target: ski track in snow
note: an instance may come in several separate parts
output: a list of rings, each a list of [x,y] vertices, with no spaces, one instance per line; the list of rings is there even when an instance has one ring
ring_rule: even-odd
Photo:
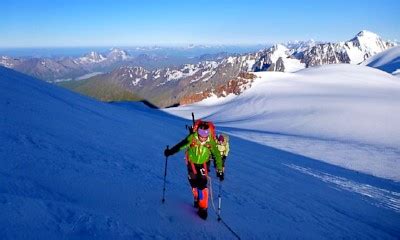
[[[355,182],[345,178],[336,176],[308,168],[303,167],[293,164],[282,164],[288,167],[317,178],[325,182],[334,184],[341,189],[357,193],[370,198],[376,201],[375,203],[377,206],[395,210],[396,212],[400,213],[400,193],[398,192],[390,191],[372,186],[368,184],[364,184]]]

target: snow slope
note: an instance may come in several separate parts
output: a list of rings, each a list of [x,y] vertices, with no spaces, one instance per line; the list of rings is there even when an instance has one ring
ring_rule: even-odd
[[[197,217],[191,205],[192,201],[181,153],[169,158],[168,165],[166,203],[161,205],[164,159],[162,152],[164,145],[178,142],[187,132],[183,126],[189,122],[146,107],[142,104],[109,104],[98,102],[5,68],[0,68],[0,233],[1,239],[235,239],[223,224],[217,222],[215,215],[210,208],[209,220],[203,221]],[[320,239],[328,238],[395,239],[400,235],[400,184],[337,167],[305,157],[231,136],[231,153],[228,160],[225,180],[222,187],[222,217],[242,239],[291,238]],[[218,185],[213,177],[214,196]]]
[[[400,46],[396,46],[389,49],[373,56],[369,58],[361,64],[368,66],[380,69],[381,70],[395,75],[399,75],[400,73]]]
[[[255,81],[251,88],[240,95],[221,100],[214,98],[192,105],[166,110],[167,112],[184,117],[190,117],[190,112],[195,112],[198,117],[205,117],[214,121],[220,126],[229,127],[228,132],[252,140],[272,146],[318,159],[347,168],[395,180],[400,181],[400,114],[398,110],[400,106],[400,83],[397,78],[378,70],[362,66],[339,64],[310,68],[294,73],[286,73],[270,72],[256,73],[260,78]]]

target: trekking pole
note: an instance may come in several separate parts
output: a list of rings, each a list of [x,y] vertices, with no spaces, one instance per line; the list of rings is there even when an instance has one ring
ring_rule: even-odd
[[[221,195],[222,183],[220,180],[219,187],[218,202],[218,219],[216,220],[221,221]]]
[[[163,194],[162,203],[166,202],[165,201],[165,197],[166,183],[167,169],[168,157],[167,155],[165,161],[164,176],[164,181],[163,190]],[[169,148],[168,144],[166,149],[168,150]]]
[[[221,194],[222,184],[221,180],[219,186],[218,205],[218,212],[216,209],[214,204],[212,186],[211,179],[212,178],[208,177],[208,182],[210,187],[211,201],[212,206],[215,212],[218,216],[218,222],[221,222],[236,238],[240,240],[241,239],[239,235],[221,218]]]

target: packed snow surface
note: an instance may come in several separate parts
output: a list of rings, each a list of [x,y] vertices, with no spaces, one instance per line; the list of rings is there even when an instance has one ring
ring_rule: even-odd
[[[395,75],[398,75],[400,70],[400,46],[396,46],[373,56],[362,63],[362,65],[364,65],[372,67],[377,68],[386,72],[391,73]]]
[[[182,152],[168,158],[166,190],[166,203],[161,203],[165,158],[162,153],[166,145],[172,146],[188,134],[184,126],[190,122],[155,109],[151,109],[140,103],[130,103],[106,104],[68,91],[5,68],[0,68],[0,235],[2,239],[235,239],[234,235],[220,222],[210,206],[208,221],[200,220],[192,206],[192,198]],[[397,239],[400,234],[400,184],[396,182],[349,170],[286,151],[245,140],[231,135],[231,151],[226,164],[226,178],[222,185],[222,217],[225,223],[243,239],[344,239]],[[215,173],[210,171],[213,200],[217,205],[218,185]],[[257,96],[247,105],[251,107],[266,96]],[[275,82],[283,90],[291,84],[283,85]],[[389,85],[390,79],[383,78],[384,82]],[[265,82],[260,81],[259,89]]]
[[[239,96],[230,96],[226,99],[211,98],[195,104],[166,110],[168,112],[178,116],[189,118],[192,111],[199,117],[215,121],[217,125],[227,127],[230,133],[247,139],[314,158],[343,167],[395,180],[400,182],[400,113],[400,83],[398,79],[384,72],[367,67],[345,64],[339,64],[310,68],[293,73],[265,72],[256,73],[259,77],[249,89]]]

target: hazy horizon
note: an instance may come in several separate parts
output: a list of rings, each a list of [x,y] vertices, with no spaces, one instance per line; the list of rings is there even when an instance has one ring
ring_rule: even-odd
[[[93,46],[71,47],[34,47],[0,48],[0,56],[25,57],[74,57],[81,56],[90,52],[93,51],[105,54],[113,48],[116,48],[124,50],[131,54],[136,55],[144,54],[174,56],[197,57],[204,54],[214,54],[224,52],[232,54],[235,53],[239,54],[257,51],[272,45],[270,44],[255,44],[253,45],[209,45],[206,47],[201,47],[204,45],[196,45],[191,48],[188,45],[184,46]]]

